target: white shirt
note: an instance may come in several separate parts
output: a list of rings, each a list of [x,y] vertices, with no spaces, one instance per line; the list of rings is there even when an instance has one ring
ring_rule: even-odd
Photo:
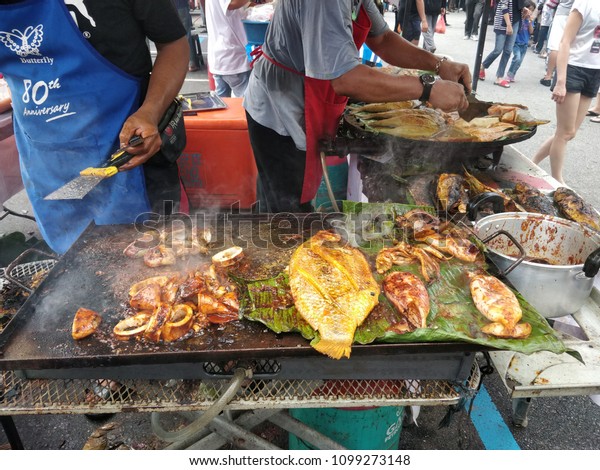
[[[600,69],[600,0],[575,0],[573,4],[572,11],[576,10],[582,14],[583,21],[579,30],[574,40],[571,45],[568,64],[593,69]]]
[[[250,67],[246,53],[247,40],[242,21],[244,15],[245,7],[234,10],[227,10],[231,0],[205,0],[205,12],[208,37],[207,48],[208,67],[213,75],[231,75],[249,71]]]

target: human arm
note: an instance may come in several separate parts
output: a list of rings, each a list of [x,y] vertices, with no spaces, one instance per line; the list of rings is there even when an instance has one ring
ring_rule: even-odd
[[[416,7],[417,9],[418,15],[421,21],[421,31],[424,32],[428,32],[429,29],[425,11],[424,0],[415,0]]]
[[[144,140],[143,144],[134,147],[130,150],[135,156],[127,163],[120,167],[120,171],[126,171],[145,162],[160,150],[161,140],[157,125],[164,113],[173,100],[179,93],[187,72],[189,56],[189,47],[186,36],[184,36],[172,42],[156,44],[157,54],[152,71],[145,99],[139,109],[126,120],[119,135],[121,145],[125,146],[134,135],[140,135]]]
[[[583,22],[583,16],[578,10],[572,9],[568,17],[559,46],[557,57],[556,75],[557,77],[556,83],[552,92],[552,100],[559,104],[564,101],[566,94],[566,82],[567,68],[571,45],[575,38]]]
[[[418,99],[421,95],[424,88],[417,77],[403,76],[394,76],[363,65],[359,65],[337,78],[331,81],[332,86],[337,94],[347,96],[357,100],[369,102],[401,101],[413,99]],[[386,62],[400,67],[434,71],[440,58],[412,44],[390,30],[379,36],[368,38],[367,45]],[[438,80],[433,87],[429,101],[433,107],[449,111],[466,108],[468,105],[465,92],[470,93],[471,89],[471,75],[466,65],[445,60],[441,62],[438,73],[443,80]]]

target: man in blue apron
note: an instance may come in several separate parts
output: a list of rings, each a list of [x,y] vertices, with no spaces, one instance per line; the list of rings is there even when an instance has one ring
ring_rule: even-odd
[[[170,0],[0,0],[0,70],[8,81],[12,96],[16,138],[24,184],[42,235],[51,248],[58,253],[65,252],[93,219],[98,224],[133,223],[139,215],[160,207],[163,200],[179,201],[180,189],[176,163],[169,163],[158,153],[161,143],[157,124],[174,97],[178,94],[186,74],[189,51],[184,28]],[[44,197],[77,176],[83,168],[101,165],[119,145],[124,146],[135,134],[144,138],[143,144],[131,149],[136,156],[121,168],[119,173],[103,182],[82,200],[46,201]],[[153,66],[146,38],[156,43],[158,54]]]

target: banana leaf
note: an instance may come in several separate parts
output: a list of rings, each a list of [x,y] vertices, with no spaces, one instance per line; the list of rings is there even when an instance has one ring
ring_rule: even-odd
[[[431,310],[427,320],[428,327],[402,334],[395,333],[390,329],[401,320],[400,315],[382,293],[379,303],[355,333],[354,342],[360,344],[369,344],[375,342],[398,343],[449,342],[462,342],[478,344],[487,348],[506,350],[529,354],[539,351],[549,351],[558,354],[565,352],[566,348],[543,317],[532,308],[520,295],[516,293],[523,311],[523,320],[531,324],[533,333],[527,338],[522,340],[498,338],[481,333],[481,327],[490,322],[478,312],[471,299],[467,271],[481,269],[476,265],[471,266],[452,260],[442,263],[440,279],[427,286],[431,301]],[[260,322],[276,333],[298,332],[312,344],[319,341],[318,333],[303,320],[295,308],[289,287],[289,279],[286,273],[282,273],[271,279],[248,281],[237,279],[241,293],[240,311],[242,316],[248,320]],[[410,266],[394,267],[393,270],[404,270],[419,275],[419,266]],[[377,281],[381,280],[383,276],[377,275]]]

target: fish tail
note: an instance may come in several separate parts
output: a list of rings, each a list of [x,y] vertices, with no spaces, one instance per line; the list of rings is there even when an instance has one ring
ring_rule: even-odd
[[[318,342],[312,341],[311,346],[319,352],[328,356],[334,359],[340,359],[343,357],[349,358],[351,350],[351,344],[347,344],[334,339],[320,338]]]

